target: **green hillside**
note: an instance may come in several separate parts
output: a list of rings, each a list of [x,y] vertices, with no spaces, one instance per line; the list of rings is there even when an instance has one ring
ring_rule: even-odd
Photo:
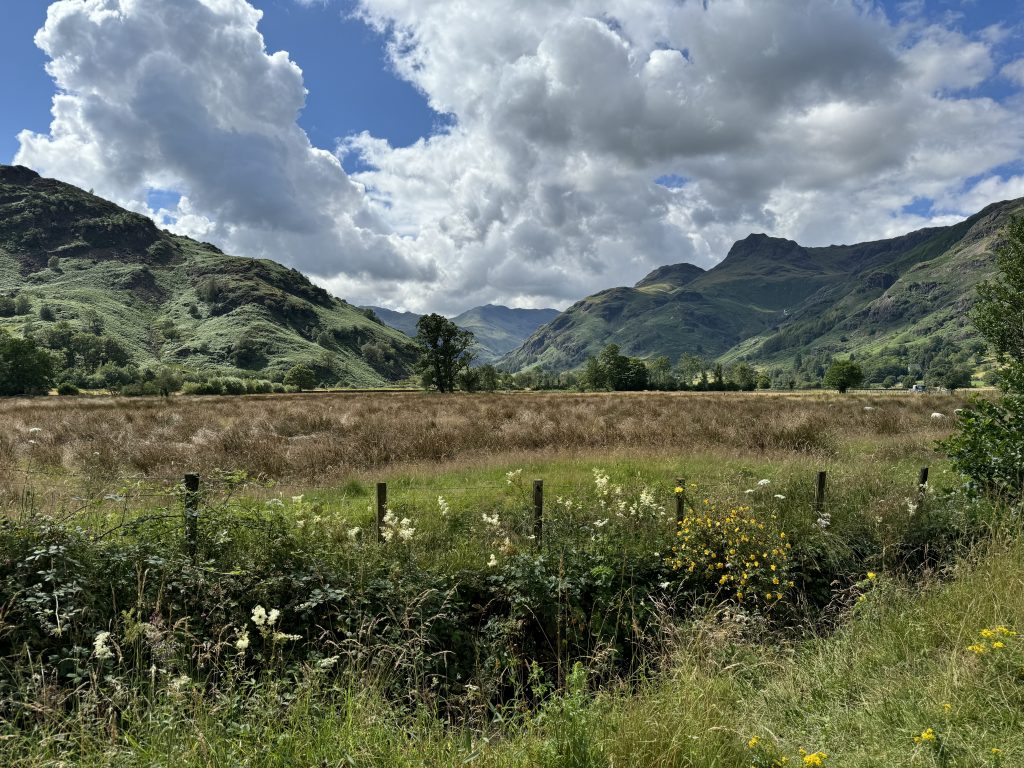
[[[950,349],[973,349],[977,338],[967,319],[976,284],[993,273],[998,233],[1014,213],[1024,212],[1024,199],[996,204],[956,226],[923,230],[890,240],[810,249],[793,242],[756,233],[735,244],[722,262],[707,272],[691,265],[664,266],[631,288],[612,288],[578,302],[539,330],[501,362],[510,370],[575,368],[610,343],[617,343],[624,354],[646,358],[666,354],[673,362],[685,353],[729,363],[745,360],[764,366],[792,366],[802,357],[854,354],[874,360],[912,361]]]
[[[298,271],[269,261],[228,256],[215,247],[159,230],[152,221],[62,182],[44,179],[29,169],[0,165],[0,296],[5,297],[0,326],[15,334],[30,334],[46,347],[67,351],[67,364],[86,369],[111,362],[140,367],[171,366],[195,376],[224,375],[278,379],[295,364],[308,364],[323,383],[374,387],[407,376],[416,353],[409,339],[313,284]],[[90,344],[110,350],[95,357],[82,353],[81,333],[103,341]],[[75,345],[59,346],[78,335]]]

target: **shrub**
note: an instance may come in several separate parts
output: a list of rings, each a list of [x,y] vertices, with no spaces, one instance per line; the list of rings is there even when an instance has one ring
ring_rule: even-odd
[[[72,383],[66,381],[60,383],[57,388],[57,394],[63,396],[74,396],[80,394],[80,389]]]
[[[317,383],[315,373],[307,366],[300,364],[290,369],[286,375],[284,381],[285,385],[293,387],[298,391],[314,389]]]

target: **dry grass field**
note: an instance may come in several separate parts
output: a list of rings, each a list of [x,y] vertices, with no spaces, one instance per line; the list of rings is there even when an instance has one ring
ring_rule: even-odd
[[[760,461],[801,457],[829,459],[845,456],[884,462],[930,455],[932,443],[950,432],[955,409],[964,405],[960,396],[712,393],[430,395],[414,393],[362,393],[156,399],[58,398],[3,401],[0,416],[6,428],[0,438],[0,467],[99,478],[137,477],[174,482],[186,471],[240,470],[292,485],[327,487],[347,480],[418,468],[421,472],[582,457],[638,457],[645,456],[749,458]]]

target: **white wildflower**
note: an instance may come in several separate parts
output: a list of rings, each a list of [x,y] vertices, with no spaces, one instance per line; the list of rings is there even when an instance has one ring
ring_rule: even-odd
[[[747,489],[743,492],[746,494],[752,494],[754,493],[754,489]]]
[[[447,517],[450,513],[450,507],[448,503],[443,496],[438,496],[437,501],[438,506],[441,517]]]
[[[785,500],[785,496],[781,494],[774,494],[774,498],[778,500]]]
[[[291,499],[292,503],[296,504],[300,504],[303,502],[304,496],[305,495],[299,495],[291,497]]]
[[[668,581],[664,581],[659,584],[660,589],[666,589],[670,586],[670,582]]]
[[[828,513],[824,513],[818,517],[816,523],[821,530],[827,530],[831,523],[831,515]]]
[[[95,636],[94,643],[94,654],[95,658],[101,661],[109,659],[115,655],[109,644],[111,633],[107,631],[101,631]]]
[[[609,485],[610,479],[608,475],[597,468],[592,469],[594,477],[594,481],[597,492],[601,496],[606,496],[609,491]]]
[[[268,627],[272,626],[276,623],[280,616],[280,611],[276,608],[268,611],[266,622]]]
[[[361,528],[357,526],[349,529],[347,533],[350,540],[355,541],[359,539],[361,532]]]
[[[270,510],[279,510],[284,508],[284,503],[281,499],[277,498],[271,498],[265,502],[265,507]]]
[[[253,610],[251,615],[251,619],[256,626],[261,627],[267,623],[267,611],[260,605],[256,605]]]
[[[519,469],[508,471],[505,476],[507,484],[512,485],[521,478],[522,472],[523,471],[520,467]]]
[[[287,641],[295,641],[301,639],[301,635],[295,634],[289,634],[281,632],[275,632],[272,637],[273,642],[277,643]]]
[[[496,555],[492,553],[487,564],[491,568],[498,566],[498,561]]]
[[[340,658],[341,657],[336,655],[334,656],[327,657],[317,662],[317,667],[321,669],[329,669],[336,665]]]
[[[905,499],[907,505],[908,513],[911,517],[915,514],[919,506],[910,498]]]
[[[602,520],[598,520],[594,521],[593,525],[598,528],[605,526],[609,521],[608,517]]]
[[[171,691],[176,693],[180,691],[191,683],[191,679],[186,675],[181,675],[174,678],[169,682],[169,687]]]
[[[249,634],[248,631],[243,629],[238,635],[234,645],[235,649],[240,653],[244,653],[248,649],[250,642]]]
[[[32,427],[28,429],[28,433],[31,434],[37,434],[42,432],[42,429],[38,427]]]
[[[768,479],[763,479],[759,481],[758,481],[757,485],[760,487],[764,487],[770,485],[771,481]]]
[[[482,514],[482,520],[487,524],[495,528],[500,526],[499,514],[496,512],[492,515]]]

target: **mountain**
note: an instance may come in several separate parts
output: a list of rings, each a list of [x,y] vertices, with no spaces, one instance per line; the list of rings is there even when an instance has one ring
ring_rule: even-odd
[[[852,245],[804,247],[792,241],[755,233],[736,243],[720,263],[706,272],[688,263],[661,267],[633,286],[606,290],[579,301],[535,333],[500,362],[510,370],[537,368],[560,371],[576,367],[610,343],[618,343],[623,354],[640,357],[667,355],[674,363],[684,352],[728,363],[743,359],[762,365],[789,364],[797,355],[850,353],[907,360],[915,348],[973,344],[978,339],[967,319],[977,283],[995,273],[995,253],[999,232],[1012,215],[1024,212],[1024,199],[994,204],[958,225],[920,230],[897,238]]]
[[[518,347],[539,328],[560,314],[556,309],[521,309],[489,304],[465,311],[451,319],[458,326],[474,333],[476,343],[473,350],[476,355],[475,364],[492,363]],[[409,312],[400,312],[380,307],[370,306],[364,308],[372,311],[383,323],[412,337],[417,333],[416,325],[421,315]]]
[[[162,231],[150,220],[68,184],[44,178],[24,167],[0,166],[0,296],[5,297],[0,326],[14,333],[27,333],[67,355],[66,365],[87,369],[108,359],[141,367],[171,365],[201,376],[220,375],[277,378],[299,362],[311,366],[322,381],[368,387],[407,377],[417,353],[408,337],[372,319],[365,312],[315,286],[299,272],[271,261],[228,256],[214,246]],[[80,351],[98,346],[108,350],[97,357]],[[81,333],[97,339],[83,344]]]
[[[367,306],[362,308],[370,310],[386,325],[401,332],[410,337],[415,337],[417,334],[417,324],[422,315],[410,312],[401,312],[381,307],[373,306]]]
[[[556,309],[521,309],[489,304],[469,310],[451,319],[456,325],[473,333],[476,341],[475,351],[478,363],[491,363],[520,346],[522,342],[543,325],[553,319],[560,313]]]

